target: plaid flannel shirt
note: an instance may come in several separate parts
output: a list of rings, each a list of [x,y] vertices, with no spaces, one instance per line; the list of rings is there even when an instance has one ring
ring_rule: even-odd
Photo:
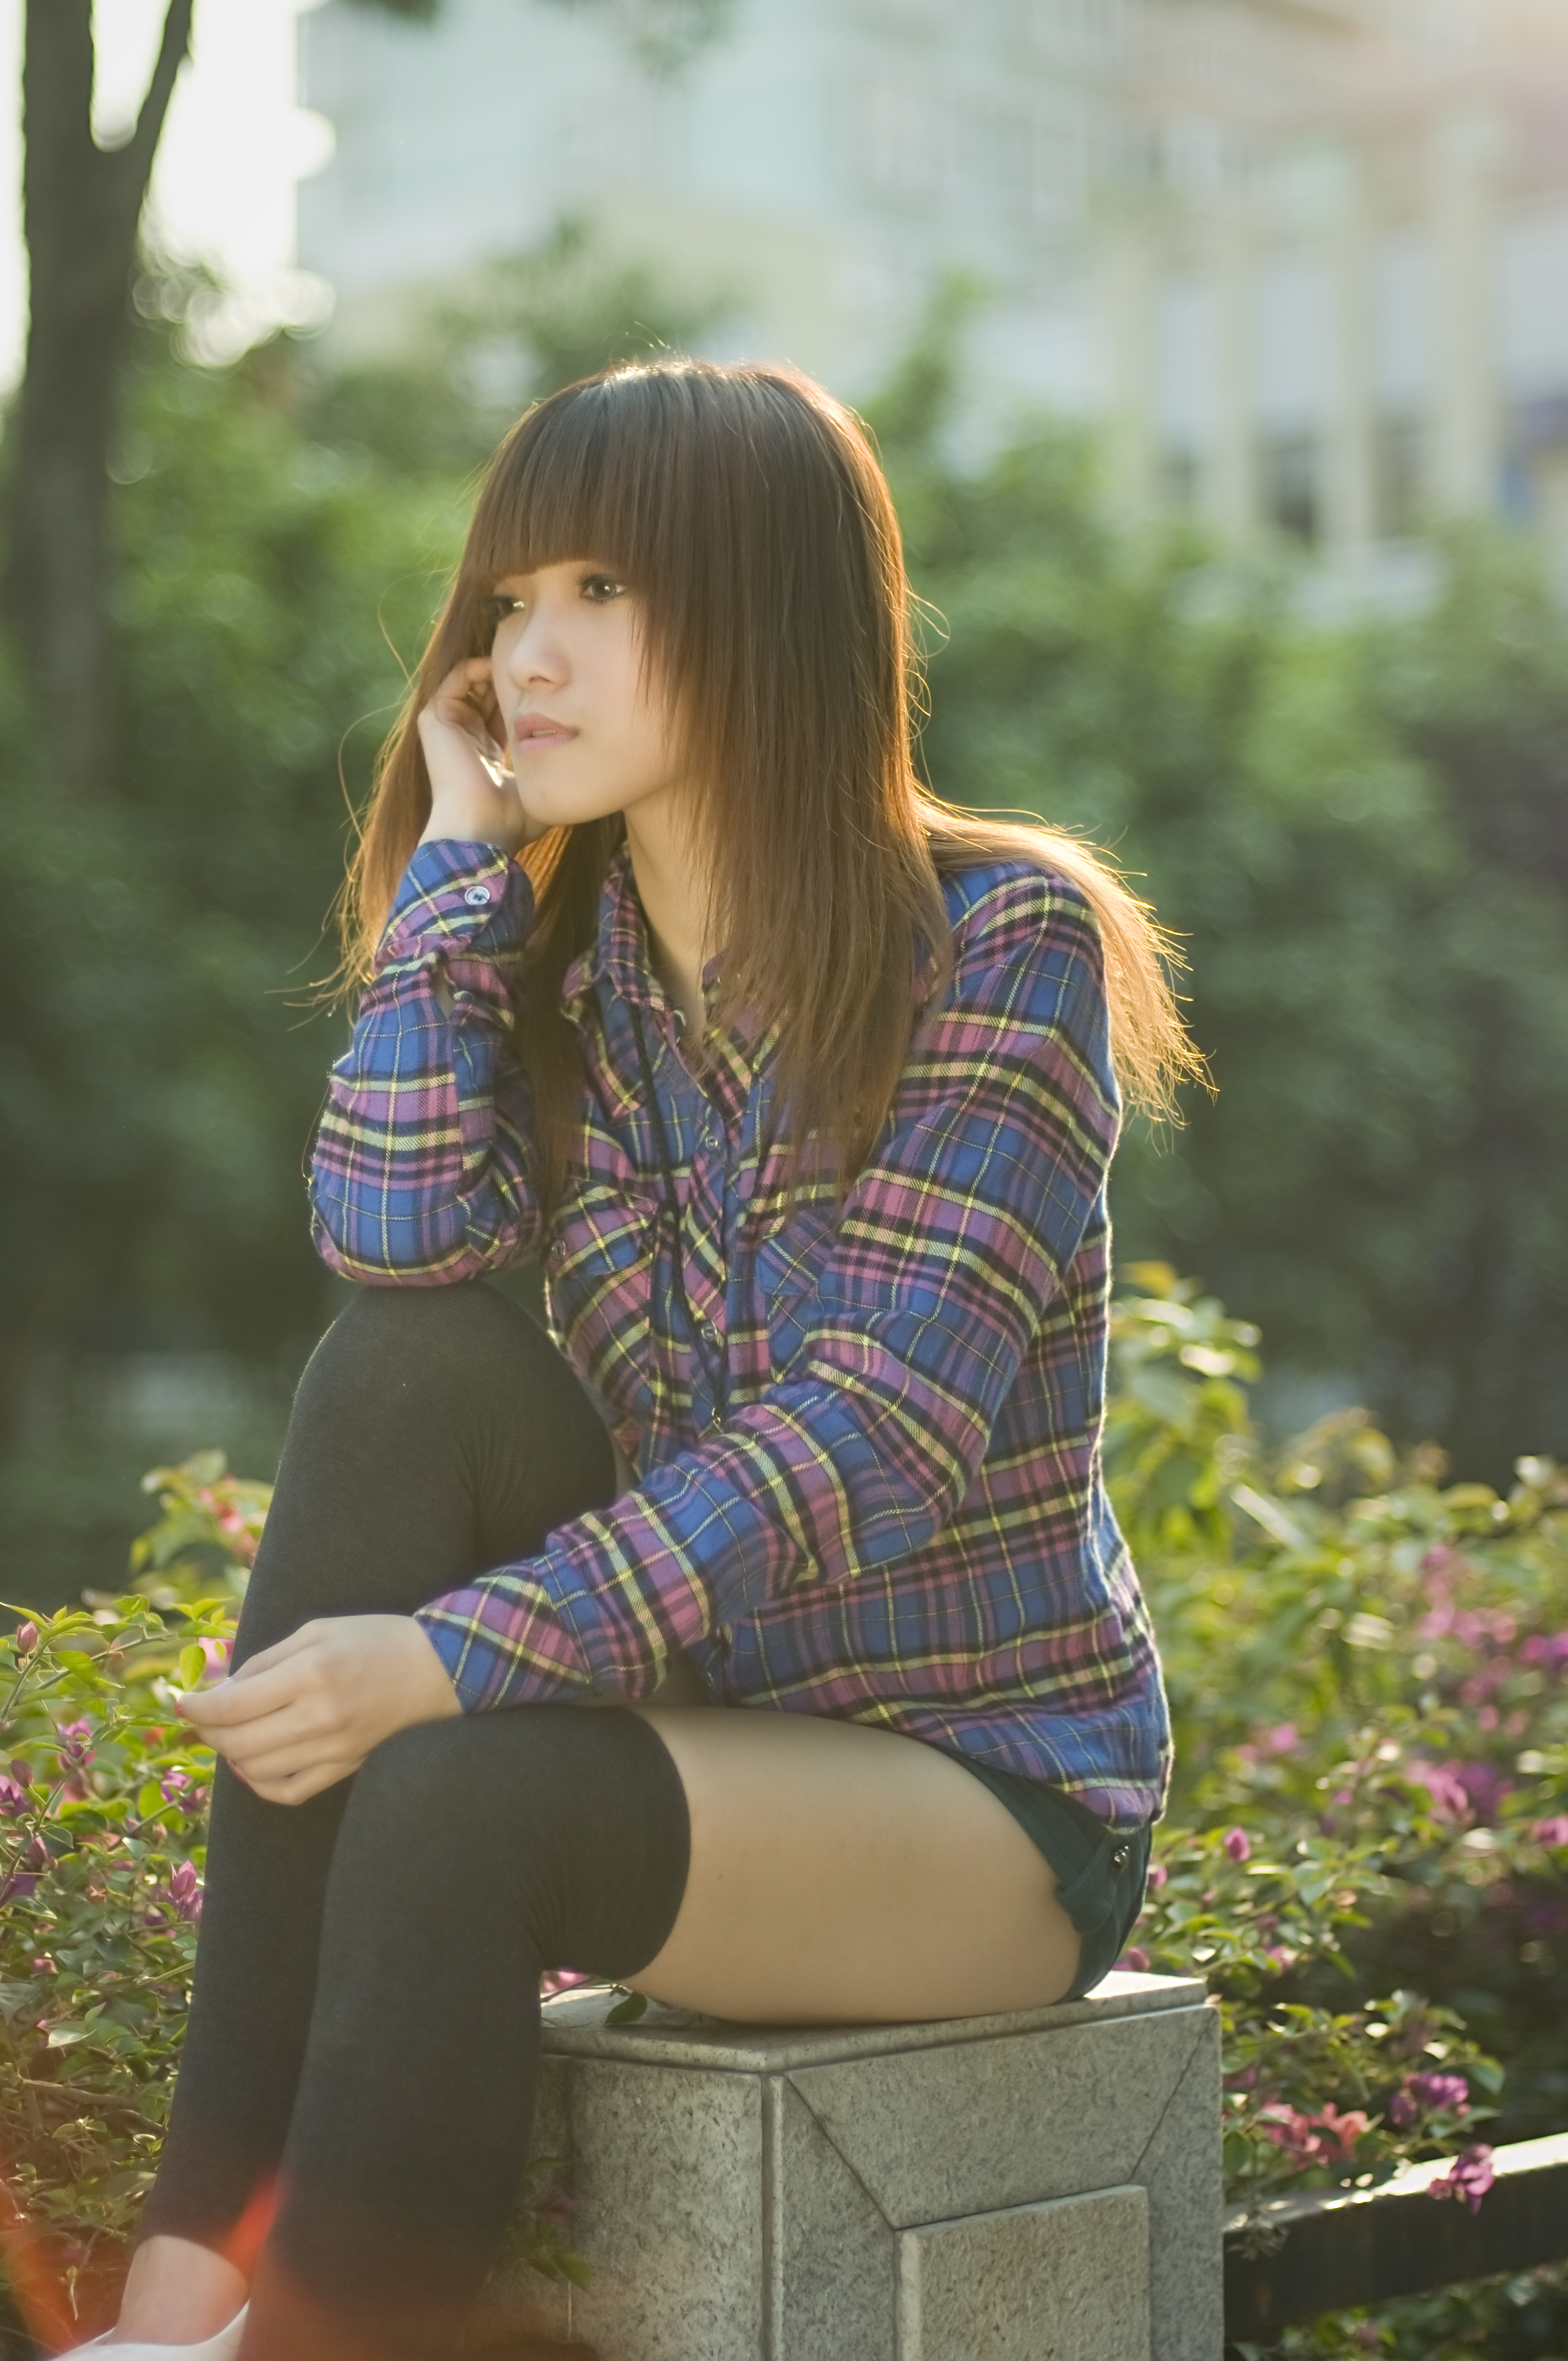
[[[467,1710],[564,1699],[588,1691],[644,1697],[683,1649],[714,1700],[865,1720],[1074,1793],[1118,1828],[1143,1823],[1163,1805],[1169,1733],[1151,1626],[1100,1472],[1110,1253],[1104,1180],[1119,1120],[1096,927],[1078,888],[1023,863],[975,865],[944,881],[956,960],[946,998],[919,1021],[889,1121],[845,1201],[806,1182],[791,1209],[773,1131],[770,1047],[718,1027],[694,1072],[649,958],[640,905],[624,852],[605,884],[597,940],[566,974],[563,1004],[580,1029],[585,1081],[568,1186],[547,1232],[538,1211],[527,1084],[510,1049],[512,977],[533,917],[526,873],[494,847],[442,840],[418,849],[401,887],[317,1137],[312,1190],[317,1246],[334,1270],[367,1283],[443,1285],[540,1256],[552,1327],[638,1472],[637,1488],[556,1530],[538,1556],[482,1574],[419,1614]],[[672,1283],[674,1224],[633,1027],[640,1024],[676,1183],[685,1300]]]

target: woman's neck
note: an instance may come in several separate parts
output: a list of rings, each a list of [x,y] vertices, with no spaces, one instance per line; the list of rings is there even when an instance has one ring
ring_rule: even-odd
[[[626,831],[635,880],[648,931],[650,953],[655,972],[672,1005],[680,1013],[688,1032],[699,1038],[707,1022],[701,973],[713,950],[707,940],[708,904],[707,882],[692,851],[689,830],[678,826],[673,798],[651,797],[626,814]]]

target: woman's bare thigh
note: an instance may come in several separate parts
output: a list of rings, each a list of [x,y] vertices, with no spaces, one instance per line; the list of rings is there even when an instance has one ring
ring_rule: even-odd
[[[683,1780],[691,1818],[691,1861],[686,1890],[672,1935],[635,1983],[657,2000],[747,2022],[905,2021],[984,2014],[1045,2004],[1062,1997],[1079,1969],[1080,1938],[1057,1899],[1057,1878],[1026,1834],[992,1791],[951,1757],[923,1742],[857,1724],[773,1710],[651,1707],[638,1708],[664,1743]]]

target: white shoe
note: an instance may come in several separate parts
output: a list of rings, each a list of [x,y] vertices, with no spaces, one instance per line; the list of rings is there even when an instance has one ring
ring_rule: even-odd
[[[78,2361],[78,2356],[93,2356],[96,2361],[236,2361],[248,2308],[247,2304],[225,2329],[210,2339],[196,2345],[175,2345],[140,2341],[119,2341],[102,2336],[59,2357],[59,2361]]]

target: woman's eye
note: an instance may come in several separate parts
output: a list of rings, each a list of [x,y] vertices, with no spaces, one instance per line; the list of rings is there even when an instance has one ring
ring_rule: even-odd
[[[624,595],[627,586],[617,577],[605,574],[593,574],[584,577],[581,586],[584,594],[592,603],[604,603]]]
[[[480,602],[481,620],[487,639],[492,641],[505,620],[521,610],[523,602],[516,598],[501,594],[495,594]]]

